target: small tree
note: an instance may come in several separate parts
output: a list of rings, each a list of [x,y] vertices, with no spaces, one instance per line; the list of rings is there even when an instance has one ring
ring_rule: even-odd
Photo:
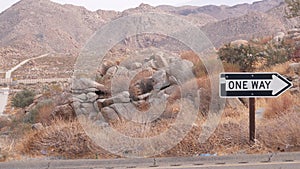
[[[236,45],[234,46],[229,43],[230,44],[227,44],[218,51],[219,58],[223,61],[224,61],[231,64],[235,64],[239,65],[241,71],[253,71],[255,66],[255,64],[258,60],[259,54],[258,50],[249,44],[247,45],[243,45],[243,44],[238,46]]]
[[[28,106],[33,103],[35,94],[33,91],[26,89],[25,89],[22,91],[17,93],[14,97],[12,101],[12,105],[15,107],[22,108],[26,108],[24,107]]]
[[[300,16],[300,0],[285,0],[286,5],[287,3],[286,16],[289,18],[293,18],[299,16]]]
[[[263,53],[264,53],[264,57],[266,61],[266,66],[272,66],[279,63],[283,63],[286,62],[291,59],[291,57],[294,51],[294,45],[285,41],[281,41],[276,43],[272,41],[267,44]]]

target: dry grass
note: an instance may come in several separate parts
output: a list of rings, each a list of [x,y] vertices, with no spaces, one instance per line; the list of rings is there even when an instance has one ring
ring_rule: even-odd
[[[199,78],[200,77],[205,77],[207,74],[207,72],[206,68],[197,54],[192,51],[185,51],[180,54],[181,58],[189,61],[193,63],[194,64],[193,68],[193,72],[195,76]]]
[[[197,65],[200,61],[201,63],[201,61],[198,55],[192,51],[185,51],[180,54],[182,59],[188,60],[190,61],[195,65]]]
[[[46,124],[50,124],[51,120],[51,114],[53,111],[55,107],[54,103],[50,102],[49,103],[40,105],[37,109],[38,112],[36,116],[36,121],[37,123],[41,123],[45,125]]]
[[[182,86],[183,89],[189,89],[196,82],[201,90],[201,103],[198,117],[192,129],[180,143],[170,150],[160,155],[161,157],[188,156],[205,153],[218,154],[218,155],[238,153],[259,153],[283,151],[291,151],[300,150],[300,113],[299,115],[300,107],[299,96],[292,95],[288,92],[275,99],[258,99],[256,105],[267,109],[262,120],[257,120],[257,142],[253,145],[249,143],[248,114],[248,109],[242,108],[233,109],[226,108],[219,124],[215,131],[205,143],[199,143],[198,139],[202,131],[202,126],[205,121],[205,116],[208,111],[211,99],[211,83],[207,77],[197,79],[193,79]],[[18,119],[15,123],[20,123],[13,128],[15,135],[12,140],[19,143],[16,149],[11,146],[7,142],[6,151],[10,153],[17,150],[23,154],[37,157],[41,156],[60,157],[69,159],[78,158],[109,158],[116,157],[95,145],[85,133],[78,121],[69,121],[57,120],[49,124],[48,121],[44,122],[42,121],[48,118],[48,114],[53,109],[53,105],[40,106],[37,121],[50,125],[39,131],[32,131]],[[140,138],[155,136],[169,129],[174,122],[180,108],[178,101],[181,96],[179,88],[173,91],[168,100],[167,112],[171,113],[171,118],[162,118],[151,123],[145,124],[139,124],[124,120],[115,121],[110,123],[111,127],[124,134],[131,137]],[[284,63],[264,71],[278,72],[282,74],[291,74],[288,70],[288,63]],[[151,76],[152,72],[142,72],[137,79],[144,77]],[[198,62],[198,57],[191,57],[187,53],[186,57],[194,62]],[[235,71],[236,67],[229,67],[226,70]],[[20,136],[24,136],[22,141],[18,141]],[[8,125],[13,126],[13,123]]]
[[[289,68],[290,62],[288,62],[284,63],[278,64],[272,67],[268,68],[263,68],[262,71],[265,72],[276,72],[283,75],[286,75],[291,73]]]
[[[269,148],[273,151],[299,151],[300,149],[300,124],[299,122],[300,118],[299,109],[298,111],[294,111],[290,113],[282,115],[272,119],[265,119],[259,123],[258,127],[257,128],[258,136],[258,140],[260,140],[265,146]]]
[[[53,124],[49,126],[42,130],[37,131],[33,131],[25,136],[18,146],[18,150],[23,153],[36,157],[41,156],[50,156],[54,157],[71,159],[78,158],[104,158],[113,157],[113,156],[102,150],[93,143],[87,136],[84,131],[81,127],[80,123],[76,121],[71,121],[67,122],[62,120],[56,120]]]
[[[298,100],[296,98],[288,92],[284,94],[277,98],[272,99],[268,99],[266,102],[266,110],[263,115],[265,119],[266,118],[275,118],[285,114],[290,114],[288,113],[293,111],[292,110],[295,106],[295,105],[300,103],[296,101]]]
[[[240,72],[240,66],[236,64],[228,63],[224,62],[223,65],[225,73],[226,72]]]

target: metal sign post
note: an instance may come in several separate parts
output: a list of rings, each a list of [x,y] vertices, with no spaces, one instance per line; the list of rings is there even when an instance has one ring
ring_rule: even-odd
[[[249,98],[249,136],[250,142],[254,143],[255,141],[255,98]]]

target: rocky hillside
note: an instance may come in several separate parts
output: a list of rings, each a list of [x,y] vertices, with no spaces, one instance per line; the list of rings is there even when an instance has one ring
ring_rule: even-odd
[[[278,6],[283,3],[284,0],[264,0],[262,1],[255,2],[252,4],[246,4],[248,3],[231,6],[233,7],[223,5],[221,6],[209,5],[201,7],[186,6],[177,8],[168,6],[162,6],[158,7],[169,12],[174,13],[181,15],[199,14],[203,14],[203,13],[214,17],[215,18],[219,20],[222,20],[230,18],[237,17],[244,15],[250,12],[266,12]]]
[[[278,32],[285,31],[285,27],[279,20],[272,16],[264,13],[256,12],[252,12],[247,14],[240,17],[235,18],[231,18],[221,21],[206,25],[202,29],[210,39],[215,46],[218,47],[225,43],[229,43],[229,42],[240,39],[249,39],[258,37],[271,36]]]
[[[277,7],[272,9],[267,12],[267,14],[273,16],[273,17],[278,19],[281,23],[282,24],[284,25],[286,29],[292,29],[296,27],[299,27],[300,19],[300,17],[288,19],[285,16],[285,14],[286,4],[282,4],[278,6]]]
[[[79,7],[71,5],[62,5],[54,3],[49,0],[22,0],[10,8],[2,13],[0,16],[0,53],[4,60],[9,60],[9,62],[4,62],[5,66],[9,67],[23,59],[45,53],[52,52],[67,54],[76,55],[77,53],[87,40],[100,26],[118,14],[117,12],[105,11],[101,11],[91,12],[82,7]]]
[[[82,7],[71,5],[61,5],[48,0],[22,0],[0,14],[0,70],[7,70],[27,58],[51,52],[54,55],[62,57],[67,56],[75,58],[82,47],[94,32],[109,21],[122,16],[140,12],[161,12],[174,14],[184,18],[201,27],[211,40],[217,47],[232,40],[243,39],[247,39],[258,36],[272,35],[279,31],[286,32],[286,27],[292,27],[300,22],[294,21],[287,21],[284,15],[282,0],[266,0],[250,4],[242,4],[231,7],[227,6],[206,6],[202,7],[188,6],[181,7],[163,6],[153,7],[149,5],[143,4],[136,8],[126,10],[122,12],[108,11],[99,10],[92,12]]]

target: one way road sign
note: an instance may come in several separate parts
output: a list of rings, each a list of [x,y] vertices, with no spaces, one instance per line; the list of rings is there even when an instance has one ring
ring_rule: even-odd
[[[254,97],[252,98],[263,97],[276,97],[278,96],[287,90],[292,87],[292,83],[277,73],[225,73],[220,75],[220,93],[221,97],[236,97],[247,98]]]

